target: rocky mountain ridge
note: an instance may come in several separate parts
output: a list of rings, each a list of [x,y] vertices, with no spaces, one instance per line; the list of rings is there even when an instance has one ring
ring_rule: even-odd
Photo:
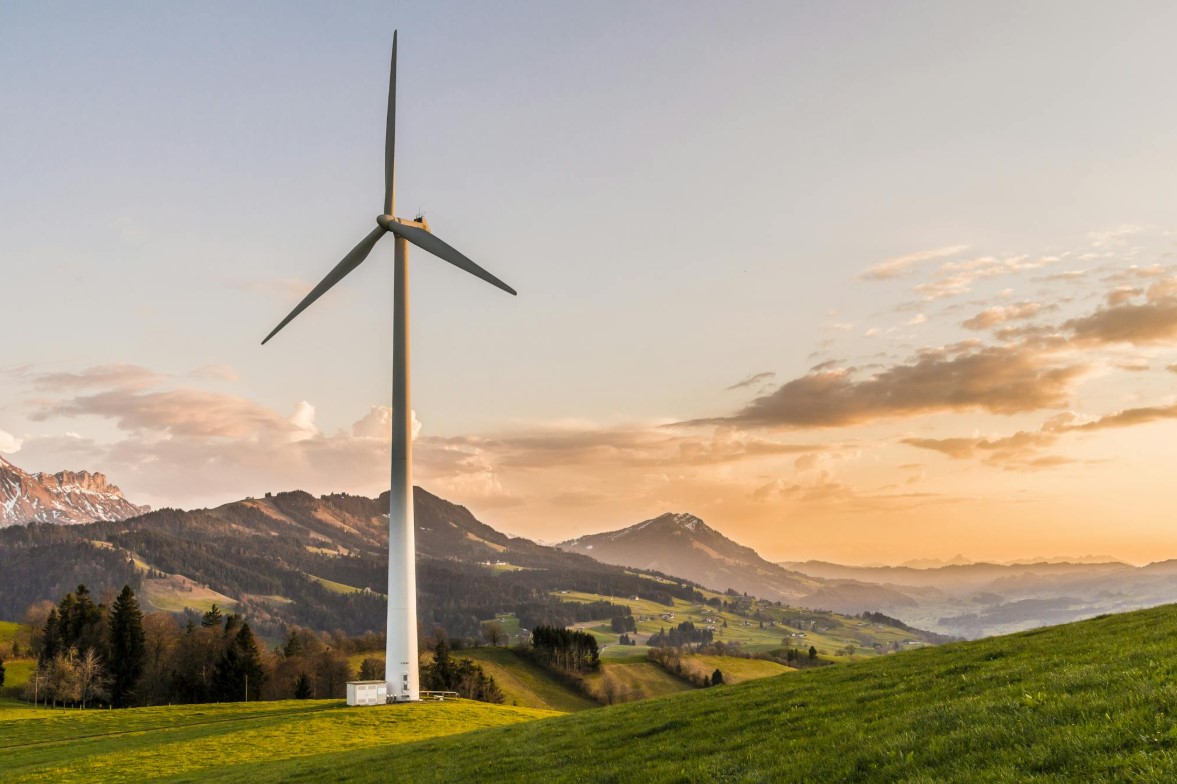
[[[26,472],[0,456],[0,527],[40,522],[72,525],[107,520],[118,521],[146,513],[150,507],[133,504],[126,499],[119,487],[109,482],[104,474],[85,471],[62,471],[55,474]]]

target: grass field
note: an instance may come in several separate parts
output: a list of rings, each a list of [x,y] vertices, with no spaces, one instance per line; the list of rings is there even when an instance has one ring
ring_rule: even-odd
[[[384,747],[473,729],[557,715],[548,711],[487,705],[465,701],[348,709],[341,701],[295,701],[145,708],[117,711],[35,710],[7,701],[0,701],[0,778],[5,782],[134,782],[164,780],[183,781],[205,780],[256,781],[251,765],[276,759],[292,761],[292,768],[297,768],[299,758],[330,753],[348,753],[377,746]]]
[[[794,672],[792,668],[770,661],[732,657],[697,655],[683,658],[684,663],[696,669],[701,673],[709,675],[716,669],[721,670],[726,684],[732,684]]]
[[[318,583],[332,592],[342,594],[358,593],[361,589],[356,587],[333,581],[307,573],[305,574],[308,578]]]
[[[110,711],[35,711],[0,700],[0,759],[6,781],[227,781],[450,782],[454,781],[649,782],[905,781],[916,782],[1172,782],[1177,774],[1177,605],[977,641],[923,649],[884,657],[566,715],[528,709],[455,702],[347,710],[338,701],[235,704]]]
[[[552,594],[561,600],[585,602],[608,601],[629,606],[636,620],[638,642],[642,643],[652,634],[688,621],[705,628],[713,628],[714,641],[739,644],[743,650],[752,653],[780,652],[785,646],[807,651],[812,644],[828,661],[845,662],[879,655],[873,646],[876,642],[888,653],[898,644],[903,650],[912,648],[912,634],[896,628],[874,624],[842,615],[776,606],[771,603],[752,600],[750,610],[761,614],[765,620],[764,627],[758,620],[709,606],[676,599],[671,607],[649,600],[607,596],[581,592],[561,591]],[[634,654],[615,650],[619,635],[613,631],[607,618],[573,625],[594,635],[600,645],[607,646],[602,658],[614,657],[634,658]],[[848,645],[854,645],[855,653],[849,657],[838,652]],[[787,646],[783,640],[792,633],[805,636],[791,637]]]
[[[573,712],[599,707],[598,703],[555,678],[547,671],[525,658],[506,648],[484,648],[457,650],[453,655],[459,658],[469,658],[477,662],[494,678],[506,697],[506,704],[568,712]]]
[[[599,693],[604,689],[606,680],[612,680],[621,688],[619,701],[624,702],[660,697],[696,689],[693,685],[682,679],[670,674],[655,664],[648,662],[633,662],[617,664],[602,664],[599,672],[585,677],[586,681]]]
[[[20,626],[18,623],[9,621],[0,621],[0,645],[10,650],[12,642],[15,640]],[[4,650],[0,647],[0,654]]]
[[[732,782],[823,781],[858,782],[1173,782],[1177,775],[1177,609],[1170,606],[1008,636],[944,646],[772,678],[393,747],[303,758],[296,769],[289,761],[251,766],[249,780],[383,782],[391,770],[405,782],[449,782],[461,780],[575,782]]]

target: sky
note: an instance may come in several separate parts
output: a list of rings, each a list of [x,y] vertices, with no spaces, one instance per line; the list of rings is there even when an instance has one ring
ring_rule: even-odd
[[[376,495],[388,486],[392,242],[382,243],[366,263],[262,348],[259,341],[374,224],[383,191],[383,131],[391,31],[399,29],[397,164],[398,212],[426,214],[434,232],[520,291],[515,299],[418,250],[411,253],[415,482],[502,530],[548,542],[633,524],[666,511],[688,511],[771,559],[895,564],[910,559],[1107,555],[1137,563],[1177,557],[1171,478],[1177,443],[1177,108],[1170,99],[1177,7],[1170,3],[539,3],[230,3],[0,4],[0,335],[0,454],[28,471],[103,471],[135,502],[192,509],[284,489]]]

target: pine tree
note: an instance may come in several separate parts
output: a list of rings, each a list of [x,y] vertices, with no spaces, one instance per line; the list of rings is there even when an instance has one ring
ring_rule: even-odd
[[[116,707],[125,707],[131,704],[135,688],[143,672],[146,660],[145,638],[140,607],[130,586],[126,584],[112,606],[110,622],[110,667],[112,678],[110,693],[112,704]]]
[[[0,687],[3,687],[6,673],[5,670],[3,659],[0,659]]]
[[[215,668],[213,688],[214,699],[225,702],[260,699],[265,673],[256,640],[248,624],[243,623]]]
[[[39,660],[39,664],[46,664],[53,661],[62,649],[60,625],[60,620],[56,607],[48,613],[42,636],[43,640]]]
[[[815,647],[811,646],[808,652],[808,658],[811,662],[817,660],[817,651]]]
[[[218,606],[214,603],[206,613],[202,617],[201,622],[201,626],[206,628],[215,627],[220,627],[223,618],[223,614]]]
[[[295,681],[294,691],[293,695],[295,699],[309,699],[312,694],[312,689],[310,679],[306,673],[302,672],[297,677]]]
[[[717,668],[711,675],[711,685],[715,686],[725,684],[724,677],[720,669]]]

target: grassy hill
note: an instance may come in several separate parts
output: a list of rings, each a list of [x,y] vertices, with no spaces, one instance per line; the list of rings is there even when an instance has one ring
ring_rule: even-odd
[[[0,702],[0,756],[12,781],[43,781],[153,779],[227,781],[524,781],[541,777],[546,781],[645,782],[904,781],[931,782],[1116,781],[1167,782],[1177,778],[1177,605],[977,641],[925,648],[905,653],[566,715],[520,708],[453,703],[345,710],[336,702],[197,706],[116,711],[56,711],[31,719],[27,710],[7,722]]]
[[[645,782],[774,781],[1177,781],[1177,606],[1165,607],[984,640],[922,649],[899,655],[679,695],[503,729],[491,730],[384,751],[364,752],[371,759],[402,765],[406,780],[443,781],[479,774],[497,780],[514,780],[525,765],[551,781],[583,781],[590,770],[593,781],[624,781],[637,769]],[[367,781],[363,757],[340,774],[339,781]],[[320,762],[306,760],[308,781]]]
[[[367,748],[414,741],[435,736],[555,715],[551,712],[459,701],[349,710],[341,701],[297,701],[176,706],[110,711],[34,710],[23,704],[0,700],[0,777],[5,782],[135,782],[165,780],[192,781],[222,774],[232,781],[252,780],[252,765],[277,758],[293,761],[304,756],[352,752]]]
[[[642,643],[658,631],[688,621],[701,628],[713,628],[715,642],[738,645],[744,652],[781,654],[785,647],[806,651],[813,645],[825,660],[841,662],[924,645],[936,637],[917,630],[904,629],[825,611],[794,608],[752,598],[743,598],[740,612],[717,609],[705,603],[674,599],[672,604],[663,604],[639,598],[620,598],[578,591],[558,591],[555,595],[567,602],[611,601],[629,606],[635,618],[637,646],[618,646],[618,633],[612,631],[608,620],[574,623],[573,627],[592,633],[602,647],[601,660],[644,658],[648,648]],[[700,594],[706,599],[731,597],[701,589]],[[848,656],[842,653],[849,646],[854,646],[854,653]]]
[[[568,712],[573,712],[599,707],[599,704],[562,682],[538,665],[506,648],[474,648],[453,652],[454,658],[469,658],[479,663],[489,675],[493,677],[504,694],[506,704]]]

